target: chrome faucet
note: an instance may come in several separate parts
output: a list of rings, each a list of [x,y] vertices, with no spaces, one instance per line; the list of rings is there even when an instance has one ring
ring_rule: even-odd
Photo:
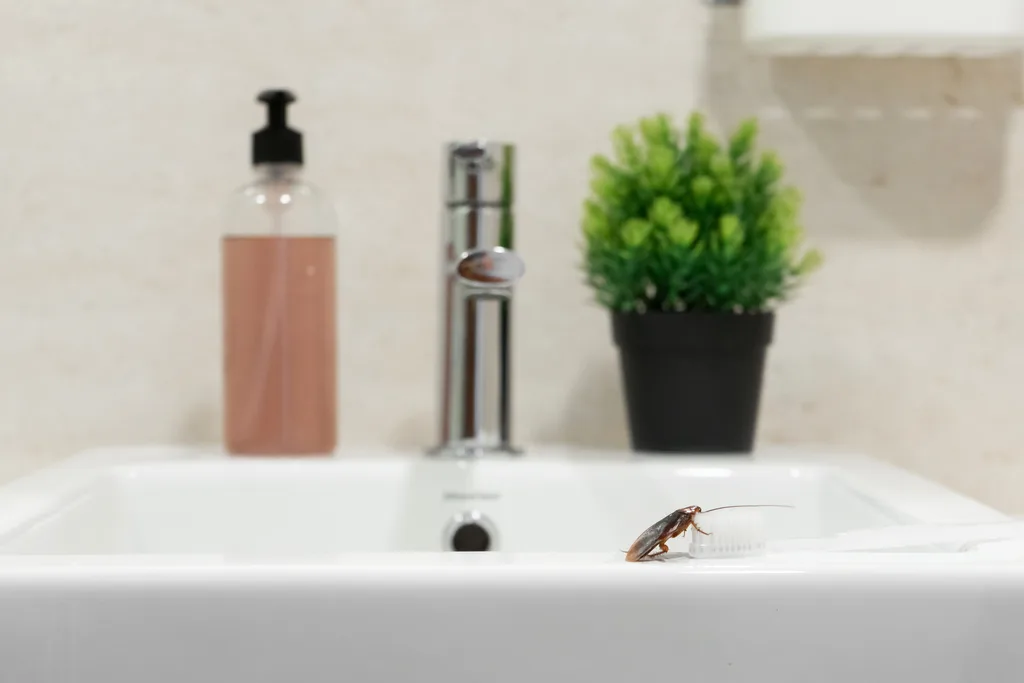
[[[430,452],[436,456],[475,457],[491,453],[512,454],[521,452],[511,441],[511,387],[510,354],[511,311],[514,287],[525,271],[524,263],[512,249],[514,229],[513,212],[514,145],[478,140],[450,143],[446,149],[447,172],[443,226],[439,442]]]

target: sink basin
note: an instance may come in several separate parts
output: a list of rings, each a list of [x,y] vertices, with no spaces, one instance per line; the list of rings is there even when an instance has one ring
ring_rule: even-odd
[[[708,681],[1015,681],[1024,660],[1013,635],[1024,612],[1024,545],[1011,535],[990,538],[1010,520],[996,511],[884,463],[852,455],[774,450],[752,456],[649,456],[533,448],[522,458],[464,462],[434,460],[417,453],[343,453],[332,459],[230,458],[215,450],[154,447],[92,450],[0,487],[0,681],[100,682],[416,680],[477,681],[569,680],[618,682],[676,675]],[[780,503],[790,508],[763,508],[766,554],[728,559],[691,559],[684,537],[672,539],[667,561],[627,563],[622,552],[643,529],[677,507]],[[841,550],[833,541],[857,536],[883,539],[894,530],[906,532],[900,544]],[[489,552],[451,552],[453,547],[486,548]]]
[[[283,557],[351,553],[450,551],[453,526],[461,516],[485,524],[491,550],[516,553],[555,552],[607,553],[630,543],[637,533],[672,509],[693,504],[711,506],[751,503],[790,504],[794,510],[767,509],[771,538],[819,537],[851,529],[887,525],[913,518],[895,502],[869,498],[833,468],[819,465],[737,464],[731,461],[568,462],[556,460],[501,460],[469,464],[385,454],[376,458],[284,461],[220,458],[216,452],[179,459],[172,457],[113,462],[97,471],[73,472],[80,476],[54,477],[44,514],[32,514],[0,531],[0,554],[115,556],[143,554]]]

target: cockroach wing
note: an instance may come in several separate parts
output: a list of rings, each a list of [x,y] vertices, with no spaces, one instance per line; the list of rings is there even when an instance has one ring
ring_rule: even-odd
[[[679,511],[674,511],[643,531],[632,544],[627,552],[627,559],[634,561],[643,558],[655,548],[659,543],[667,537],[667,532],[674,527],[681,515]]]

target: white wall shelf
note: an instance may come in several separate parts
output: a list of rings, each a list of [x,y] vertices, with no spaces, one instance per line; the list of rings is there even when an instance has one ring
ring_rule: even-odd
[[[990,56],[1021,51],[1024,46],[1024,0],[743,0],[744,41],[752,51],[780,55],[810,54],[815,55]]]

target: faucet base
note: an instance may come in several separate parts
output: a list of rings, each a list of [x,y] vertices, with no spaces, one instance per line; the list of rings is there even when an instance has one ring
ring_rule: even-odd
[[[441,458],[470,459],[476,459],[488,457],[520,456],[524,453],[524,449],[508,444],[501,444],[495,445],[470,442],[455,442],[438,445],[428,450],[426,455]]]

